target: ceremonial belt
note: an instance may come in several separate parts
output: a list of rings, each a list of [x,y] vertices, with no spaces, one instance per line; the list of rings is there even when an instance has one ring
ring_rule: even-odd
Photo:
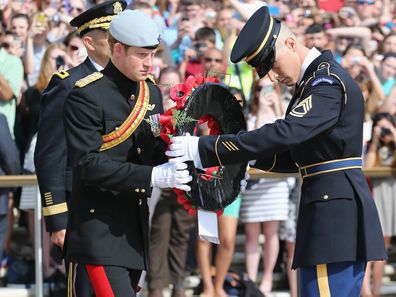
[[[130,137],[140,124],[143,120],[145,116],[149,102],[149,87],[145,81],[141,81],[139,88],[139,95],[137,99],[134,107],[126,120],[122,124],[122,125],[115,130],[108,134],[102,136],[103,142],[102,146],[100,147],[99,151],[103,151],[111,148],[121,143]]]
[[[322,162],[309,165],[302,167],[298,167],[302,178],[325,173],[343,170],[359,168],[360,170],[362,167],[362,158],[356,157],[357,158],[352,158],[340,159]]]

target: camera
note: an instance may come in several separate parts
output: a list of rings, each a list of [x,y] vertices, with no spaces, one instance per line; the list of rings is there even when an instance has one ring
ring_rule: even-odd
[[[56,69],[58,69],[62,66],[65,65],[65,61],[64,57],[60,56],[57,56],[55,60],[56,65]]]
[[[386,128],[382,127],[381,130],[381,137],[383,137],[387,136],[391,134],[391,130],[388,128]]]
[[[351,60],[350,58],[352,64],[356,65],[361,63],[361,57],[357,56],[353,57],[351,57]]]
[[[52,16],[51,21],[55,23],[59,23],[61,18],[60,16],[61,15],[57,13]]]
[[[193,48],[198,52],[199,52],[203,49],[207,47],[207,44],[203,42],[196,42],[194,43],[193,44]]]
[[[260,91],[260,95],[263,96],[267,95],[268,94],[273,92],[273,86],[269,84],[264,86],[263,86]]]

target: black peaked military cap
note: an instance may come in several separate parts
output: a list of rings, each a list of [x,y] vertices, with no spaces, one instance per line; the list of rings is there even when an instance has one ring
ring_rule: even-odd
[[[261,7],[251,16],[242,29],[238,36],[231,53],[231,62],[236,63],[244,59],[248,64],[255,68],[259,76],[262,77],[266,75],[271,69],[275,60],[275,43],[281,27],[281,22],[271,16],[267,7]]]
[[[115,1],[114,0],[110,1],[106,1],[90,8],[79,15],[70,21],[70,25],[77,28],[77,30],[81,37],[89,31],[98,28],[107,30],[111,21],[113,17],[117,15],[126,8],[127,4],[125,1],[119,0]]]

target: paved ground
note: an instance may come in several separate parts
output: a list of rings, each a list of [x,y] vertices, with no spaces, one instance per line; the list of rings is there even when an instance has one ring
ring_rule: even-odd
[[[387,275],[384,279],[381,296],[386,297],[396,297],[396,241],[393,246],[394,247],[390,252],[389,262],[392,264],[386,267],[389,268],[385,270]],[[29,290],[23,285],[10,285],[5,288],[0,287],[0,297],[46,297],[49,295],[41,296],[35,296],[34,284]],[[27,257],[27,255],[32,254],[32,247],[27,248],[21,243],[26,240],[26,234],[20,230],[18,232],[14,232],[15,242],[19,244],[14,245],[14,249],[19,250],[15,253]],[[240,245],[243,245],[243,238],[238,235],[237,248],[233,261],[234,266],[232,267],[234,271],[240,271],[244,267],[243,263],[244,259],[243,255],[240,251]],[[200,279],[196,276],[186,278],[185,287],[192,288],[198,286]],[[279,273],[279,274],[274,275],[274,280],[278,285],[279,288],[285,287],[285,283],[287,283],[285,276]],[[282,290],[276,290],[269,296],[274,297],[288,297],[290,296],[289,292]],[[198,296],[193,294],[193,289],[187,289],[186,292],[187,297]],[[164,297],[170,297],[170,290],[164,290]],[[141,297],[147,297],[148,294],[146,288],[142,292]],[[46,293],[48,293],[48,285],[44,288]],[[19,241],[17,237],[21,238]]]
[[[0,288],[0,297],[36,297],[34,294],[34,288],[30,289],[20,288],[14,286],[9,288]],[[387,297],[396,297],[396,281],[385,281],[382,288],[382,295],[380,296]],[[290,296],[289,292],[283,290],[279,290],[272,293],[269,297],[288,297]],[[187,297],[193,297],[192,288],[186,291]],[[170,297],[170,290],[164,290],[164,297]],[[141,297],[147,297],[147,290],[143,290]],[[196,282],[196,280],[189,280],[193,282]]]

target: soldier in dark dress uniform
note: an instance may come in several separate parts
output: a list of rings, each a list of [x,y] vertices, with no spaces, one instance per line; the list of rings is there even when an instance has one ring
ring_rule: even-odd
[[[289,86],[296,85],[296,89],[286,113],[285,118],[263,126],[259,129],[234,135],[209,136],[200,138],[184,136],[174,138],[168,155],[176,158],[175,162],[194,160],[196,166],[207,168],[212,166],[229,164],[241,160],[253,160],[254,167],[267,171],[282,172],[300,172],[303,181],[293,268],[301,268],[301,296],[327,296],[348,297],[359,296],[366,263],[373,260],[383,260],[387,258],[376,208],[362,172],[362,132],[364,112],[364,100],[359,87],[342,67],[336,63],[330,51],[320,52],[316,48],[309,49],[302,45],[285,25],[269,15],[267,7],[262,7],[250,18],[240,33],[231,53],[231,61],[235,63],[243,59],[255,68],[260,77],[267,76]]]
[[[47,232],[51,232],[51,242],[63,248],[68,216],[68,205],[72,183],[71,171],[66,144],[63,122],[63,106],[66,98],[76,81],[94,72],[102,69],[109,62],[110,52],[107,40],[107,32],[111,19],[126,7],[126,1],[107,1],[91,8],[71,20],[70,24],[77,28],[89,55],[84,62],[72,69],[60,71],[54,74],[42,97],[37,143],[35,150],[35,163],[37,176],[42,199],[42,210]],[[92,288],[86,275],[81,272],[76,280],[78,296],[91,296]]]
[[[63,106],[66,98],[76,81],[94,72],[102,69],[109,61],[110,53],[107,41],[107,32],[111,19],[126,7],[126,1],[107,1],[89,9],[70,21],[70,24],[77,28],[89,55],[84,62],[72,69],[60,71],[54,74],[48,86],[43,93],[41,104],[40,119],[37,138],[37,144],[35,150],[35,167],[42,199],[42,210],[47,232],[51,232],[51,242],[63,248],[68,216],[68,203],[71,191],[72,180],[63,123]],[[79,285],[75,287],[79,296],[91,296],[92,288],[86,275],[80,273],[76,281]]]
[[[111,60],[101,72],[95,72],[76,82],[75,86],[68,96],[65,104],[64,119],[66,137],[72,168],[73,182],[66,239],[66,258],[70,266],[69,273],[69,292],[73,292],[75,267],[84,267],[94,288],[96,297],[113,296],[120,297],[135,296],[134,290],[142,270],[147,270],[148,234],[148,214],[147,198],[151,195],[151,187],[189,189],[185,184],[192,179],[189,175],[186,163],[168,164],[165,154],[166,144],[158,135],[154,125],[149,124],[163,111],[160,89],[147,77],[160,39],[158,28],[152,19],[141,11],[125,10],[113,19],[109,28],[109,42],[111,54]]]
[[[43,213],[47,231],[51,233],[54,243],[63,246],[63,239],[67,224],[67,213],[68,209],[67,202],[71,189],[71,170],[68,158],[62,118],[64,101],[77,80],[103,68],[109,60],[109,48],[97,46],[99,40],[92,36],[102,34],[107,45],[107,31],[111,18],[127,6],[124,1],[108,1],[89,9],[71,21],[71,25],[78,27],[84,41],[90,40],[95,46],[87,46],[88,57],[83,63],[71,69],[55,73],[43,94],[41,105],[40,120],[37,143],[35,151],[35,163],[42,199]],[[106,18],[107,22],[101,22],[91,28],[85,25],[102,17]]]

